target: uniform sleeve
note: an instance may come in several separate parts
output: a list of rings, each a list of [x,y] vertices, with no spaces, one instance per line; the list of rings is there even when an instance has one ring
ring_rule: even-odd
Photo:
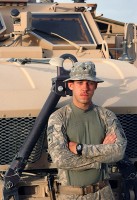
[[[111,132],[113,133],[115,132],[117,136],[116,142],[113,144],[106,144],[92,145],[88,145],[84,144],[83,147],[82,155],[85,157],[89,158],[93,158],[94,161],[105,163],[109,163],[116,162],[122,159],[124,156],[125,151],[127,143],[127,140],[121,125],[116,116],[114,113],[106,109],[105,109],[104,113],[102,117],[103,121],[104,121],[106,129],[106,135]]]
[[[93,158],[89,158],[76,155],[71,152],[68,148],[68,142],[67,137],[65,133],[65,129],[63,124],[63,120],[59,114],[55,114],[53,113],[49,119],[47,132],[48,134],[47,141],[48,139],[48,150],[53,162],[54,163],[55,163],[57,168],[63,169],[78,170],[89,169],[94,168],[98,169],[102,166],[101,165],[97,160],[96,162]]]

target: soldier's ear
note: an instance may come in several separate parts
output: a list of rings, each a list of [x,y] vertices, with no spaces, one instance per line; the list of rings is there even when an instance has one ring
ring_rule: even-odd
[[[74,90],[73,89],[74,82],[73,81],[69,81],[68,83],[68,87],[70,90]]]
[[[95,84],[95,89],[97,89],[98,83]]]

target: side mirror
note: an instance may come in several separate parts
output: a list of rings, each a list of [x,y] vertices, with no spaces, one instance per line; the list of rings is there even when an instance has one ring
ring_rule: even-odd
[[[130,23],[129,24],[125,24],[125,34],[123,44],[123,53],[121,57],[120,56],[119,60],[127,61],[131,63],[133,63],[136,59],[136,47],[135,49],[136,41],[136,28],[134,24]]]

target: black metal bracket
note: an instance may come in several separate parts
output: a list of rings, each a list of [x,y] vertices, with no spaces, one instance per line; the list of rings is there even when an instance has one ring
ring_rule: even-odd
[[[15,200],[19,200],[18,188],[17,187],[14,187],[14,188],[6,190],[8,189],[4,188],[3,191],[3,200],[9,200],[11,197]]]
[[[66,82],[64,82],[68,77],[69,79],[69,71],[64,69],[63,67],[57,67],[57,72],[58,76],[57,77],[52,79],[52,83],[55,93],[62,96],[63,97],[67,96],[67,95],[71,96],[72,95],[72,91],[68,88],[68,86]]]

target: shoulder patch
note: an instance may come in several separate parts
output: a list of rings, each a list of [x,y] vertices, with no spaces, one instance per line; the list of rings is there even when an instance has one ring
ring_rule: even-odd
[[[53,132],[54,126],[53,124],[51,127],[50,125],[47,129],[47,133],[49,134]]]

